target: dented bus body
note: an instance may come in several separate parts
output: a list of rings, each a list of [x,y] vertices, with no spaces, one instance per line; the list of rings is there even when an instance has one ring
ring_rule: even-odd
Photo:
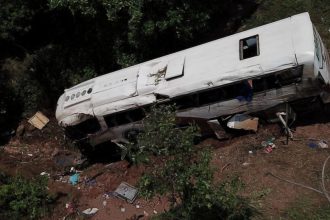
[[[282,104],[312,97],[319,97],[325,103],[330,102],[329,95],[325,88],[330,84],[330,70],[329,55],[320,37],[311,21],[308,13],[303,13],[288,18],[181,51],[110,73],[86,81],[66,90],[59,99],[56,111],[56,115],[59,125],[63,127],[78,140],[87,140],[92,146],[108,141],[116,143],[127,142],[128,136],[138,130],[142,129],[141,121],[144,116],[143,108],[156,103],[175,103],[178,109],[177,117],[208,121],[217,120],[221,117],[241,113],[250,113],[263,111]],[[253,93],[247,92],[249,85]]]

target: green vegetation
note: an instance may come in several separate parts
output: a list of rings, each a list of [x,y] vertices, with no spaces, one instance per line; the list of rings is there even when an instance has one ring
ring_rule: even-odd
[[[238,178],[226,182],[215,184],[213,182],[213,174],[215,170],[210,167],[211,153],[206,147],[194,146],[194,139],[198,133],[196,126],[192,125],[179,129],[175,127],[174,106],[162,106],[160,107],[154,107],[151,112],[144,121],[145,131],[138,135],[134,151],[131,150],[130,155],[134,158],[148,158],[152,164],[152,168],[140,179],[140,190],[142,196],[149,198],[158,195],[167,195],[171,204],[170,210],[166,213],[156,218],[161,219],[199,219],[203,218],[210,219],[248,219],[253,214],[253,210],[249,205],[248,201],[237,194],[242,186]],[[151,158],[151,154],[157,156]]]
[[[258,0],[256,1],[259,5],[258,8],[251,18],[244,22],[243,28],[244,30],[279,20],[290,16],[304,12],[309,12],[310,15],[313,22],[321,36],[327,48],[330,48],[330,0]]]
[[[32,0],[28,1],[18,0],[2,0],[0,11],[0,66],[0,95],[1,112],[0,117],[6,118],[5,124],[12,127],[8,122],[13,122],[24,114],[29,116],[35,111],[44,108],[54,109],[58,98],[65,89],[92,77],[116,70],[137,63],[224,36],[235,32],[243,18],[249,15],[255,9],[256,5],[253,0],[223,1],[213,0],[199,1],[129,0],[125,1],[117,0]]]
[[[313,21],[328,47],[330,47],[330,23],[330,0],[251,0],[223,1],[213,0],[199,1],[129,0],[125,1],[117,0],[33,0],[29,1],[15,0],[2,0],[0,11],[0,66],[0,117],[9,118],[3,123],[13,127],[8,121],[17,121],[22,113],[29,114],[40,108],[55,108],[57,99],[64,89],[92,77],[99,75],[156,57],[235,33],[239,27],[243,25],[245,29],[274,21],[295,14],[306,11],[310,12]]]
[[[46,190],[47,184],[47,178],[41,177],[32,180],[28,180],[21,177],[7,177],[3,174],[1,175],[0,190],[0,219],[36,219],[43,216],[47,213],[47,205],[50,201],[50,197],[48,195]]]

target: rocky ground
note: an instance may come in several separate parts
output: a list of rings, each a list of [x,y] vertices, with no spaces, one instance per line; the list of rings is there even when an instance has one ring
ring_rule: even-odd
[[[148,219],[153,215],[160,213],[168,208],[168,203],[165,198],[154,198],[151,202],[139,197],[131,204],[121,199],[114,197],[112,193],[121,182],[126,182],[135,187],[146,166],[131,166],[125,161],[118,161],[104,160],[104,154],[101,161],[95,160],[91,163],[86,162],[77,149],[64,138],[63,133],[52,117],[50,123],[42,130],[28,129],[29,125],[25,124],[25,133],[21,136],[15,136],[5,145],[1,147],[0,156],[0,171],[10,175],[22,175],[29,178],[40,175],[40,173],[45,172],[50,175],[48,187],[51,194],[57,199],[53,207],[51,215],[44,219],[63,219],[70,211],[72,206],[75,210],[81,211],[90,208],[97,208],[98,212],[90,218],[95,219],[135,219],[139,216],[145,216],[139,219]],[[294,134],[294,140],[290,140],[288,145],[279,125],[261,125],[257,133],[246,134],[229,140],[221,141],[211,138],[203,140],[199,145],[210,146],[213,150],[212,166],[216,168],[215,183],[237,176],[242,180],[245,186],[241,194],[251,199],[251,204],[259,210],[260,214],[255,218],[266,219],[288,218],[288,209],[301,200],[308,200],[309,205],[318,208],[328,203],[324,196],[316,192],[284,181],[274,177],[275,176],[319,189],[320,188],[322,166],[324,161],[329,155],[329,148],[320,148],[317,144],[322,140],[328,142],[330,135],[330,123],[326,122],[319,123],[315,121],[304,125],[297,125]],[[73,186],[69,182],[69,171],[72,166],[80,168],[79,183]],[[262,145],[269,140],[275,145],[274,149],[267,153]]]

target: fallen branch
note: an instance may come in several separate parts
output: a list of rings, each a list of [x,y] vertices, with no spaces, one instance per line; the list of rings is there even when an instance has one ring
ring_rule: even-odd
[[[322,171],[322,175],[321,179],[322,183],[322,191],[319,190],[309,186],[303,185],[304,184],[294,182],[280,177],[275,175],[270,172],[266,173],[266,175],[270,175],[278,179],[292,184],[297,185],[304,188],[309,189],[316,192],[321,194],[325,196],[329,202],[330,204],[330,197],[328,193],[330,193],[326,190],[325,185],[325,168],[327,163],[330,158],[330,156],[328,156],[324,162],[323,164]]]
[[[273,177],[278,179],[292,184],[297,185],[301,187],[309,189],[321,194],[325,195],[324,192],[321,191],[317,189],[313,188],[309,186],[303,185],[304,184],[294,182],[280,177],[275,175],[270,172],[266,173],[266,175],[268,175],[273,176]]]
[[[329,155],[324,162],[323,164],[322,171],[322,183],[323,193],[330,203],[330,198],[328,192],[326,191],[325,184],[325,168],[328,161],[330,157]]]
[[[228,163],[222,167],[221,172],[223,172],[227,167],[231,165],[231,163]]]

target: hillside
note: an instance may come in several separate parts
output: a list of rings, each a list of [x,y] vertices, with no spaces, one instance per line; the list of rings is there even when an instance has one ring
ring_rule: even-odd
[[[122,161],[119,149],[108,143],[94,148],[74,144],[65,134],[54,117],[57,99],[65,89],[85,80],[153,58],[203,43],[307,11],[326,45],[330,49],[330,0],[249,0],[225,1],[209,0],[205,1],[105,0],[46,0],[18,1],[4,0],[0,12],[0,69],[0,219],[112,219],[116,220],[127,219],[183,219],[193,213],[192,219],[210,219],[221,216],[226,219],[330,219],[329,202],[321,186],[322,178],[325,182],[325,188],[329,189],[330,165],[324,166],[324,177],[321,170],[330,153],[329,147],[320,148],[330,143],[330,125],[329,106],[308,106],[292,126],[294,138],[288,144],[281,124],[268,124],[261,120],[257,132],[240,132],[224,140],[218,140],[215,136],[201,137],[197,135],[187,135],[177,140],[181,133],[171,124],[174,120],[163,118],[166,122],[154,120],[151,127],[173,135],[168,137],[150,132],[141,142],[128,145],[134,154]],[[119,199],[114,192],[121,182],[126,182],[140,190],[137,199],[132,203]],[[51,121],[40,131],[26,121],[37,111],[42,111]],[[179,151],[181,158],[176,156],[175,152],[156,140],[187,148],[187,152]],[[154,147],[149,155],[139,154],[144,150],[134,149],[148,144]],[[81,212],[88,208],[98,208],[97,214],[84,216]],[[271,142],[276,147],[269,152],[265,151],[264,142]],[[70,178],[79,173],[78,183],[72,184]],[[152,176],[166,177],[155,182],[148,178]],[[185,207],[183,201],[188,201],[194,207]],[[163,187],[157,191],[157,184]],[[78,172],[72,171],[73,166]]]

